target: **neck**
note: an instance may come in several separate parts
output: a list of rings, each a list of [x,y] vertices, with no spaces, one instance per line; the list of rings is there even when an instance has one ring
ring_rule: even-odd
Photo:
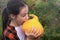
[[[17,24],[19,23],[12,21],[11,21],[10,25],[16,27],[18,27],[21,26]]]

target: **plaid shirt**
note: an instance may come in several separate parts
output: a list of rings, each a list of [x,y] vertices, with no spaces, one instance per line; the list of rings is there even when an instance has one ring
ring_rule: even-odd
[[[12,26],[6,26],[8,27],[4,30],[3,35],[3,40],[20,40],[17,35],[17,33],[14,27]]]

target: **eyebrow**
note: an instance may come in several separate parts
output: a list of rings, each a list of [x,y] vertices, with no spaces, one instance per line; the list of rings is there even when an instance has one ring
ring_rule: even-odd
[[[23,13],[25,14],[21,14],[21,16],[28,14],[29,13]]]

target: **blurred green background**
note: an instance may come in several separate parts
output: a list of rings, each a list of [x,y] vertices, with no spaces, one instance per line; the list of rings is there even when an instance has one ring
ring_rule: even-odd
[[[29,13],[32,13],[38,16],[39,18],[39,20],[42,24],[45,30],[45,32],[43,36],[39,38],[41,39],[38,40],[60,40],[60,0],[25,0],[29,7]],[[0,38],[1,40],[2,30],[3,27],[2,26],[2,11],[5,6],[6,8],[7,1],[9,0],[0,0]]]

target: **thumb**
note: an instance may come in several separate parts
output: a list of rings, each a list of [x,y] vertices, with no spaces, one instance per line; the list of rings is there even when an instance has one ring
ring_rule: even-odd
[[[28,36],[29,36],[29,34],[25,29],[25,35]]]

